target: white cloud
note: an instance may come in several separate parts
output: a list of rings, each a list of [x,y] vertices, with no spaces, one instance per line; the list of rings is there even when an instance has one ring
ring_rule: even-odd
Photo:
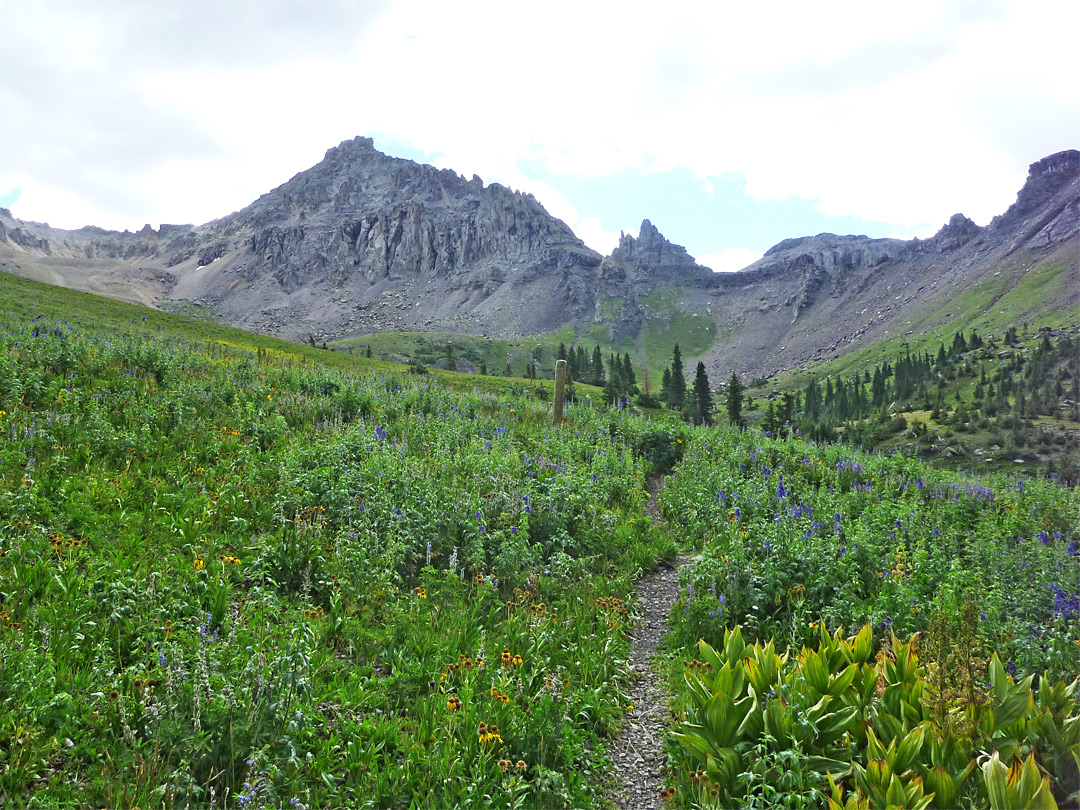
[[[620,233],[604,229],[598,217],[587,217],[577,222],[574,228],[576,234],[589,247],[605,256],[610,254],[618,245]]]
[[[1066,0],[997,0],[950,4],[916,0],[901,6],[842,0],[823,7],[790,0],[767,4],[548,3],[544,8],[487,0],[463,6],[432,1],[385,5],[339,0],[316,5],[290,0],[149,5],[106,0],[89,6],[70,0],[14,4],[5,19],[5,48],[0,54],[0,109],[6,110],[0,152],[24,192],[15,213],[76,227],[87,222],[129,228],[156,221],[202,221],[231,211],[320,159],[326,148],[356,134],[382,133],[432,154],[455,171],[527,190],[573,227],[598,229],[602,211],[579,211],[553,188],[533,182],[523,164],[581,178],[684,167],[704,186],[728,172],[744,175],[748,193],[759,199],[812,198],[823,213],[891,223],[901,232],[941,224],[959,210],[983,224],[1013,201],[1030,161],[1075,144],[1080,127],[1080,84],[1075,79],[1073,32],[1080,26],[1080,4]]]
[[[743,269],[762,257],[764,253],[743,247],[724,248],[719,254],[704,254],[696,258],[697,263],[716,272],[735,272]]]

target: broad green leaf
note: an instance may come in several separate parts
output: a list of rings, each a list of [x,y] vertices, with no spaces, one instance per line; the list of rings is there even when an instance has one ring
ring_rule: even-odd
[[[898,773],[903,773],[913,768],[916,764],[919,753],[922,748],[925,735],[930,723],[921,723],[910,731],[898,745],[895,758],[893,762],[893,767]]]
[[[871,624],[867,622],[856,635],[852,644],[852,657],[854,662],[861,664],[865,664],[869,659],[873,650],[873,633]]]
[[[856,664],[851,664],[839,675],[831,681],[827,691],[829,695],[836,696],[840,695],[846,691],[851,685],[859,671],[859,666]]]
[[[803,663],[803,674],[808,685],[820,694],[825,694],[829,687],[829,673],[824,654],[809,650]]]

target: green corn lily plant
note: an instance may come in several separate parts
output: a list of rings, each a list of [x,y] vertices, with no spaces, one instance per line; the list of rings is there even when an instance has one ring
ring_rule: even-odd
[[[996,750],[982,764],[983,778],[988,796],[991,810],[1057,810],[1058,805],[1053,796],[1050,787],[1050,777],[1042,775],[1032,753],[1022,762],[1017,758],[1011,767],[1006,767]]]
[[[804,647],[795,655],[778,654],[773,643],[747,645],[738,627],[726,631],[721,649],[698,642],[705,667],[690,667],[684,675],[690,700],[685,721],[674,737],[718,788],[720,802],[732,802],[756,788],[743,783],[763,751],[794,756],[811,775],[816,774],[830,810],[859,810],[870,807],[947,810],[959,806],[986,808],[1056,807],[1055,796],[1066,799],[1080,770],[1080,679],[1069,684],[1044,680],[1033,690],[1031,676],[1015,683],[995,654],[988,664],[990,692],[977,702],[957,702],[939,711],[917,652],[918,635],[904,643],[896,638],[872,661],[872,634],[869,624],[849,639],[822,629],[816,649]]]

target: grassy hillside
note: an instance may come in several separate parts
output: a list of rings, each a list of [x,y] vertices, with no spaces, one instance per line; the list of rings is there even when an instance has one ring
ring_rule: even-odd
[[[693,557],[670,619],[670,666],[681,673],[671,705],[684,736],[670,736],[666,794],[679,808],[715,802],[757,804],[837,791],[875,796],[871,762],[903,746],[895,790],[920,791],[945,768],[959,798],[934,805],[988,808],[997,777],[974,760],[993,749],[1006,761],[1031,751],[1036,786],[1064,802],[1080,746],[1076,693],[1056,679],[1076,676],[1080,623],[1079,492],[1052,480],[932,471],[921,460],[728,428],[702,428],[579,403],[553,428],[549,404],[525,381],[461,374],[411,374],[391,366],[0,276],[0,762],[0,807],[418,807],[603,807],[612,733],[635,711],[626,698],[636,578],[682,551]],[[737,626],[808,668],[805,677],[764,669],[760,682],[731,638]],[[649,477],[675,471],[660,497],[666,524],[655,527],[645,510]],[[914,658],[892,635],[935,639]],[[701,638],[730,651],[731,667],[697,643]],[[730,725],[735,710],[752,720]],[[971,716],[974,729],[950,721]]]
[[[1069,302],[1063,293],[1068,273],[1073,272],[1067,262],[1058,257],[1050,257],[1027,268],[1003,266],[997,273],[987,276],[955,298],[945,300],[937,307],[919,315],[905,324],[906,332],[847,353],[836,359],[806,369],[785,379],[783,387],[802,385],[811,377],[823,378],[829,375],[848,375],[905,353],[935,352],[942,342],[948,343],[955,332],[975,330],[985,336],[1001,336],[1011,326],[1030,336],[1042,328],[1069,328],[1080,324],[1079,301]]]
[[[332,342],[334,348],[363,356],[370,346],[374,358],[416,360],[426,365],[445,367],[447,343],[452,347],[455,358],[471,369],[479,369],[483,365],[489,374],[504,374],[508,364],[513,375],[523,375],[526,363],[537,363],[539,377],[552,378],[558,346],[584,345],[589,353],[598,344],[606,357],[610,352],[629,353],[637,370],[648,368],[653,378],[658,381],[664,367],[670,364],[673,348],[677,342],[687,359],[704,355],[716,340],[716,324],[703,310],[699,312],[682,300],[679,291],[662,287],[639,301],[646,313],[646,325],[635,340],[613,334],[612,329],[602,323],[594,325],[584,332],[579,332],[570,325],[554,333],[511,339],[487,338],[443,332],[407,332],[379,333]],[[615,299],[609,299],[601,304],[601,317],[609,322],[616,322],[623,303]]]

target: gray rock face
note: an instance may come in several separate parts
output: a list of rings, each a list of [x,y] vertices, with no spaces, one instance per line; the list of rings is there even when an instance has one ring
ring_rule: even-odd
[[[624,234],[611,256],[603,257],[586,247],[563,222],[550,216],[531,195],[379,153],[368,138],[355,138],[328,150],[323,160],[234,214],[199,226],[169,225],[121,233],[90,227],[71,232],[19,220],[0,208],[0,268],[39,279],[152,304],[199,299],[236,326],[298,340],[326,340],[388,330],[437,330],[506,337],[548,332],[572,323],[581,333],[599,324],[614,338],[638,341],[650,314],[639,300],[661,288],[686,315],[711,319],[720,338],[703,356],[710,374],[767,374],[833,355],[903,330],[914,314],[931,311],[991,273],[1059,255],[1074,268],[1080,242],[1080,151],[1064,151],[1034,163],[1014,205],[983,229],[958,213],[931,239],[907,241],[827,234],[783,240],[741,273],[712,273],[645,219],[636,238]],[[1077,272],[1072,272],[1065,295],[1075,296]]]

